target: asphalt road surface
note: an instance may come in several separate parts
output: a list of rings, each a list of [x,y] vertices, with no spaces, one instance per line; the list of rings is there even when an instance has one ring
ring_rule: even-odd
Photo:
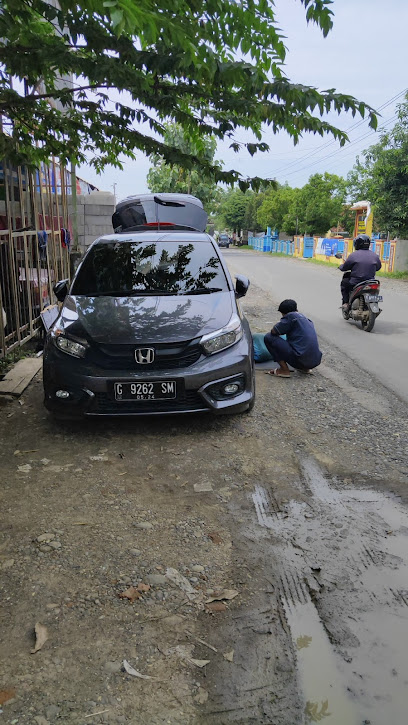
[[[342,319],[340,307],[341,301],[339,290],[341,274],[338,270],[312,264],[291,258],[285,258],[237,249],[230,249],[223,252],[232,275],[239,273],[247,275],[253,284],[268,292],[279,303],[282,299],[291,298],[297,301],[299,310],[312,319],[319,335],[334,344],[359,364],[361,368],[373,374],[387,387],[408,402],[408,377],[407,373],[408,351],[408,283],[381,278],[381,292],[384,298],[382,305],[383,311],[377,320],[373,332],[365,333],[358,323],[347,322]],[[271,323],[279,319],[279,313],[271,309]],[[246,299],[250,300],[250,291]]]

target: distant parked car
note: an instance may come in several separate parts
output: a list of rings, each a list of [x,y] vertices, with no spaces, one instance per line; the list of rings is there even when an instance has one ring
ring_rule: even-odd
[[[221,233],[218,238],[218,246],[220,247],[229,248],[230,243],[230,239],[227,233]]]

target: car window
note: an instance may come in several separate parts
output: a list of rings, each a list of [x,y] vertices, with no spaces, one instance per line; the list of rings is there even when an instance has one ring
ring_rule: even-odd
[[[83,261],[72,286],[71,294],[92,296],[97,295],[107,295],[124,296],[141,293],[161,294],[205,294],[217,291],[225,291],[229,289],[226,277],[219,258],[211,242],[190,243],[186,242],[164,241],[138,243],[134,241],[121,242],[113,241],[94,245],[89,251]]]

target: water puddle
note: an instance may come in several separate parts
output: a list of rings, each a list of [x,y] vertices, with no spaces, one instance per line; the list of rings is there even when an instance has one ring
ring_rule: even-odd
[[[355,711],[352,703],[346,693],[346,685],[338,668],[333,650],[314,605],[310,602],[289,606],[285,598],[283,602],[288,623],[296,650],[298,671],[305,700],[305,722],[310,723],[323,721],[329,725],[360,725],[361,721]]]
[[[402,725],[408,721],[406,712],[408,673],[408,513],[397,497],[372,490],[347,488],[338,489],[324,474],[314,461],[302,461],[303,484],[310,495],[309,503],[289,502],[281,511],[271,492],[258,485],[252,496],[259,524],[274,533],[274,552],[280,562],[281,597],[297,654],[297,662],[305,703],[305,723],[326,722],[330,725],[358,725],[366,721],[373,725]]]

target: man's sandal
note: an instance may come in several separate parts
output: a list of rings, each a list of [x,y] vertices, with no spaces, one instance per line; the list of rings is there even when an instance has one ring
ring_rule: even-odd
[[[290,374],[283,374],[278,372],[278,369],[272,369],[269,371],[265,371],[265,374],[277,377],[288,379],[291,377]]]

